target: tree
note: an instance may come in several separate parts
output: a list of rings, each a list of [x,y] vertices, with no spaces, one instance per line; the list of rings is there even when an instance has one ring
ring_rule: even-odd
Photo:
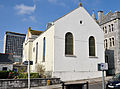
[[[37,63],[35,69],[36,67],[36,72],[38,72],[41,78],[47,77],[45,75],[45,67],[41,64]]]

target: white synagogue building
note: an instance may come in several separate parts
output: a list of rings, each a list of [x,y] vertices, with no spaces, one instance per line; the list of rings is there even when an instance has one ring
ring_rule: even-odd
[[[34,61],[32,66],[31,64],[31,72],[36,72],[36,64],[40,64],[44,65],[45,69],[45,71],[50,73],[52,77],[62,78],[60,79],[64,81],[77,80],[84,79],[101,77],[102,75],[100,71],[98,71],[98,63],[103,63],[105,62],[104,55],[104,35],[103,31],[99,26],[94,20],[82,6],[81,3],[78,8],[75,9],[69,13],[52,22],[47,25],[47,29],[44,32],[40,31],[31,30],[31,28],[28,28],[28,29],[23,47],[23,61],[30,60]]]

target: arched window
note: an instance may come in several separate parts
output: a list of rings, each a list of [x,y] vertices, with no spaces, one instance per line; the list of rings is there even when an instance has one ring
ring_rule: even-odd
[[[68,32],[67,34],[66,32],[65,39],[65,55],[73,55],[73,37],[72,33]]]
[[[38,57],[38,41],[36,44],[36,59],[35,63],[37,63]]]
[[[95,56],[95,40],[93,36],[89,37],[89,56]]]
[[[45,62],[45,54],[46,46],[45,48],[46,44],[46,40],[44,36],[43,41],[43,62]]]

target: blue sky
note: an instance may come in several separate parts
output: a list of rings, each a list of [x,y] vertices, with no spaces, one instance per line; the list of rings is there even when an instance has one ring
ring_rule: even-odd
[[[9,31],[21,33],[25,33],[27,32],[27,28],[30,27],[34,30],[45,30],[46,26],[47,23],[53,21],[67,13],[74,9],[78,6],[79,0],[0,0],[0,52],[2,52],[3,47],[3,43],[4,35],[5,31]],[[97,11],[102,10],[104,13],[105,14],[109,12],[111,10],[112,12],[116,11],[120,11],[120,0],[82,0],[83,7],[87,10],[90,15],[92,14],[92,10],[94,9],[97,17]]]

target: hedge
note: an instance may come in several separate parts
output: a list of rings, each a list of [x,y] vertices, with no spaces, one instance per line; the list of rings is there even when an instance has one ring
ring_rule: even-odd
[[[7,79],[9,74],[9,71],[0,71],[0,79]]]
[[[12,71],[0,71],[0,79],[27,79],[28,77],[28,73],[19,73]],[[39,78],[39,76],[40,78],[39,73],[30,73],[30,78]]]
[[[17,77],[15,78],[20,79],[27,79],[28,77],[28,73],[19,73]],[[30,73],[30,78],[39,78],[39,73]]]

